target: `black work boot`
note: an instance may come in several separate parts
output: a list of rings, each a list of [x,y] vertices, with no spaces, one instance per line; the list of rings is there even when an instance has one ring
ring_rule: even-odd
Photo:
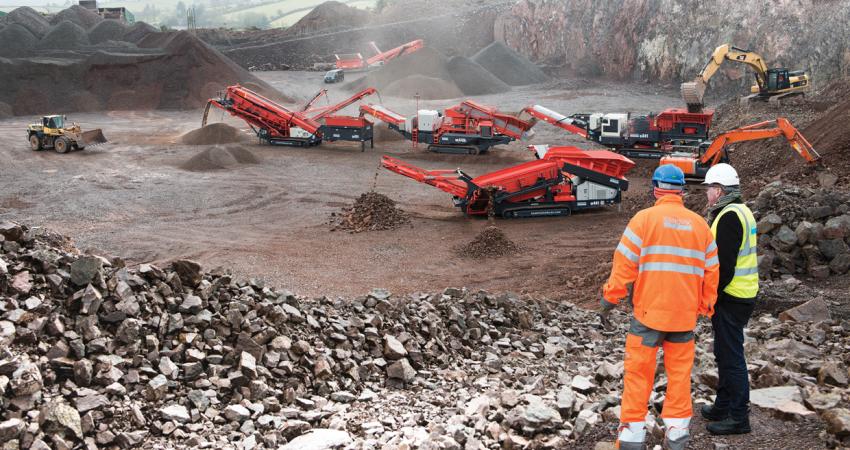
[[[718,422],[712,422],[706,425],[706,429],[712,434],[717,435],[724,435],[743,434],[750,433],[751,429],[748,418],[736,420],[730,416]]]
[[[728,415],[728,411],[716,409],[713,405],[703,405],[700,410],[701,416],[707,420],[712,421],[720,421],[725,419]]]

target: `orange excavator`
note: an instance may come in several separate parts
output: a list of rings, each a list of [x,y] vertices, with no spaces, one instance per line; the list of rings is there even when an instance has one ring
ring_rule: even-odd
[[[659,164],[672,164],[680,167],[688,178],[702,179],[709,168],[720,162],[728,162],[727,146],[740,142],[770,139],[775,137],[784,136],[794,150],[808,162],[813,163],[820,159],[820,156],[806,138],[786,119],[780,117],[773,121],[766,121],[728,131],[720,134],[712,140],[702,142],[697,149],[697,153],[689,152],[675,152],[661,158]]]

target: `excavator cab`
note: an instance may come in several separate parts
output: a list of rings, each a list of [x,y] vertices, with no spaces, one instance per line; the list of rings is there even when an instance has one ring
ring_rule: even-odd
[[[774,68],[772,69],[768,69],[767,74],[767,88],[768,92],[773,92],[781,90],[789,89],[791,86],[789,71],[787,68]]]

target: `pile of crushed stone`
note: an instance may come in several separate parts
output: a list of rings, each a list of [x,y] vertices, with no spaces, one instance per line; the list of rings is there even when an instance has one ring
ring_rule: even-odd
[[[512,86],[519,86],[545,82],[550,78],[538,67],[532,62],[517,52],[500,42],[496,41],[481,50],[470,59],[490,72],[505,83]]]
[[[360,90],[370,86],[379,89],[383,94],[401,97],[411,97],[416,94],[426,100],[455,98],[465,95],[477,95],[507,92],[511,88],[487,70],[468,58],[456,57],[451,60],[433,48],[426,47],[418,51],[400,57],[389,62],[380,68],[346,85],[351,90]]]
[[[240,146],[216,146],[205,150],[195,155],[180,166],[181,169],[194,172],[202,172],[235,168],[241,165],[250,164],[259,164],[259,159],[249,150]]]
[[[352,206],[346,207],[339,213],[332,213],[330,223],[332,231],[341,230],[356,233],[368,231],[391,230],[410,223],[410,219],[406,212],[398,208],[393,200],[382,194],[372,191],[361,194]]]
[[[500,228],[491,225],[486,227],[483,231],[470,242],[455,249],[460,255],[473,258],[497,257],[510,255],[515,253],[519,250],[519,246],[508,238]]]
[[[238,129],[224,123],[214,123],[191,131],[181,136],[179,142],[186,145],[209,145],[235,143],[246,141],[246,136]]]

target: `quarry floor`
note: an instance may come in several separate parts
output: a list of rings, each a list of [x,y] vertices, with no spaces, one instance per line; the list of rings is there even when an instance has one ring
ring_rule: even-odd
[[[236,275],[255,277],[300,294],[353,297],[380,286],[393,292],[432,291],[452,286],[516,292],[582,302],[596,297],[618,238],[634,210],[647,202],[649,163],[641,163],[631,174],[631,186],[621,206],[559,218],[497,220],[497,225],[523,249],[517,255],[493,259],[472,259],[458,254],[454,248],[471,240],[488,224],[486,220],[465,217],[452,203],[450,194],[378,168],[381,154],[394,155],[423,168],[450,169],[459,168],[474,176],[533,159],[520,141],[479,156],[436,155],[401,140],[380,141],[362,154],[357,143],[334,143],[312,148],[271,147],[252,143],[238,144],[253,153],[261,163],[203,172],[182,170],[179,166],[208,147],[177,144],[179,136],[200,126],[202,110],[192,111],[114,111],[68,115],[86,129],[102,127],[110,143],[65,155],[49,152],[31,152],[25,138],[26,116],[0,122],[0,188],[0,218],[40,224],[73,237],[79,247],[122,257],[130,263],[150,262],[165,263],[176,257],[193,258],[208,268],[221,266],[232,269]],[[506,94],[473,98],[506,111],[516,111],[536,102],[565,114],[595,111],[652,112],[680,104],[675,92],[647,86],[588,83],[583,80],[567,80],[517,88]],[[412,216],[412,225],[395,230],[354,234],[330,230],[329,217],[374,186]],[[322,87],[321,74],[314,72],[269,72],[257,74],[288,95],[306,99]],[[590,144],[541,122],[531,143],[571,144],[590,148]],[[400,113],[413,114],[417,104],[411,99],[372,97]],[[461,99],[420,101],[420,108],[440,109],[459,103]],[[241,121],[213,112],[210,119],[246,129]],[[334,102],[351,94],[331,84],[330,97]]]

